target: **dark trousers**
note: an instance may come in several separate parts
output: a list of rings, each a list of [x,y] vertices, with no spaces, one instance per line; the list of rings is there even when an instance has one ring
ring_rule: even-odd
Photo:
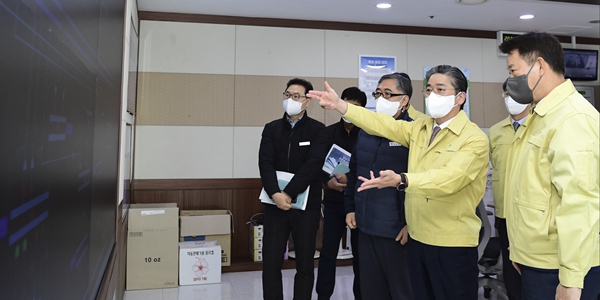
[[[518,272],[513,266],[509,258],[509,244],[506,223],[506,219],[495,217],[495,226],[498,231],[499,239],[501,247],[502,259],[502,267],[503,279],[507,292],[509,300],[522,300],[521,294],[522,292],[521,276]]]
[[[262,276],[263,296],[264,300],[283,300],[283,288],[281,271],[288,239],[291,231],[295,251],[296,273],[294,280],[294,300],[310,300],[314,282],[314,260],[316,237],[320,219],[320,210],[308,210],[304,211],[293,209],[286,211],[281,210],[274,205],[265,205],[264,217],[263,256],[263,271]]]
[[[520,265],[523,289],[522,299],[527,300],[538,300],[555,299],[556,290],[559,283],[558,270],[538,269]],[[581,300],[597,300],[600,295],[600,270],[596,269],[595,271],[592,271],[587,274],[584,279],[584,288],[581,295]]]
[[[346,227],[344,205],[344,201],[330,201],[324,200],[324,214],[323,237],[322,248],[320,253],[316,286],[316,290],[319,300],[328,300],[332,296],[335,286],[336,264],[340,241],[343,236]],[[358,257],[357,230],[355,229],[351,231],[351,245],[353,257],[353,269],[355,275],[353,285],[353,291],[355,299],[361,299],[360,293],[360,281]]]
[[[358,230],[358,246],[360,255],[359,259],[361,276],[360,278],[361,290],[363,299],[370,299],[385,300],[389,299],[400,300],[412,300],[411,279],[409,275],[406,247],[397,242],[392,238],[387,238],[379,237],[364,233]]]
[[[411,277],[411,281],[413,289],[414,299],[423,300],[454,300],[458,299],[465,300],[478,300],[478,278],[479,272],[477,264],[478,254],[476,247],[443,247],[428,245],[409,238],[408,245],[409,270]]]

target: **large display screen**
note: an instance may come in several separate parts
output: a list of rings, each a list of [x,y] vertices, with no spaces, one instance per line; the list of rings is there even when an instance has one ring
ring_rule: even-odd
[[[567,49],[563,49],[565,56],[565,78],[569,78],[574,81],[595,81],[598,77],[598,50]]]
[[[120,95],[124,5],[122,1],[112,0],[0,0],[0,122],[0,251],[0,299],[95,299],[114,244],[117,179],[118,131],[120,120]]]

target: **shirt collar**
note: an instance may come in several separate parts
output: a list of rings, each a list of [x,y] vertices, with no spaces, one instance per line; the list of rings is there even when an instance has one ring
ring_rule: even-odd
[[[435,119],[431,119],[434,121],[431,123],[434,126],[440,126],[440,130],[446,127],[455,134],[458,136],[466,124],[469,120],[466,114],[463,110],[460,110],[458,114],[456,116],[440,125],[435,124]]]
[[[288,114],[286,113],[285,115],[288,122],[293,129],[295,125],[303,118],[305,114],[303,112],[302,116],[301,116],[297,119],[296,120],[292,120]]]
[[[454,117],[448,120],[441,124],[437,124],[437,123],[434,118],[434,127],[437,126],[441,127],[440,128],[440,130],[445,128],[448,127],[452,120],[453,120],[457,117],[455,115]]]
[[[526,120],[527,116],[526,116],[520,120],[518,121],[517,121],[512,118],[513,117],[509,115],[510,120],[511,124],[511,125],[515,123],[513,122],[517,122],[521,125],[523,125],[524,121]]]

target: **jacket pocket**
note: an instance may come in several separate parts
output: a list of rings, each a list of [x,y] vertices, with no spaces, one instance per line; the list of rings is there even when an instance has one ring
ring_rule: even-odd
[[[552,213],[550,211],[550,196],[546,196],[539,194],[529,194],[525,192],[519,192],[515,198],[514,207],[515,212],[512,216],[516,225],[516,230],[520,233],[513,237],[516,244],[527,253],[546,254],[556,252],[556,249],[552,249],[548,247],[551,239],[549,235],[551,232]]]

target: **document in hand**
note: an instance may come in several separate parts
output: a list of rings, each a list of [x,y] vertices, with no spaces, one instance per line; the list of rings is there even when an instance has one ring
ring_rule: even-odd
[[[295,199],[292,199],[292,208],[294,209],[305,210],[308,199],[309,192],[310,188],[310,184],[306,190],[301,193],[299,193]],[[282,191],[293,178],[294,174],[282,171],[276,171],[278,182],[279,187]],[[275,201],[268,195],[264,188],[263,188],[260,194],[259,198],[262,203],[272,204],[275,205]]]
[[[322,170],[332,175],[335,174],[344,174],[349,172],[349,165],[351,154],[347,151],[339,146],[335,144],[333,144],[326,157]]]

